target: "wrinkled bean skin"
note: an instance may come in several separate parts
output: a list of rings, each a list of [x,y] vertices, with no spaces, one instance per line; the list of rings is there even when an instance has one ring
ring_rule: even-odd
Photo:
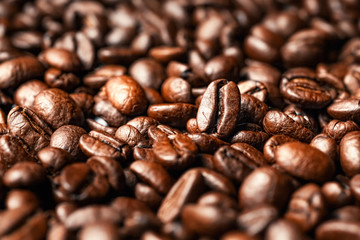
[[[277,134],[281,134],[306,142],[310,142],[315,135],[312,131],[300,124],[296,122],[284,113],[279,111],[271,110],[264,116],[263,123],[264,130],[269,134],[273,135]]]
[[[138,83],[132,78],[124,75],[125,76],[114,77],[110,79],[107,82],[105,86],[107,95],[109,100],[113,105],[117,109],[122,113],[126,115],[138,115],[144,112],[147,106],[147,100],[144,91]]]

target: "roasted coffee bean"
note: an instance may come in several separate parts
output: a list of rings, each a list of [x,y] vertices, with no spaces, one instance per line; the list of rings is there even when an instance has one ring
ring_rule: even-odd
[[[336,158],[337,159],[339,148],[335,140],[327,135],[323,133],[316,135],[312,140],[310,144],[312,146],[318,149],[328,155],[331,160],[335,162]]]
[[[261,61],[270,63],[276,61],[280,58],[280,48],[283,43],[282,37],[261,25],[255,25],[251,30],[249,36],[245,39],[244,46],[244,50],[247,55],[253,59]]]
[[[31,108],[33,106],[34,100],[37,94],[41,92],[43,90],[48,88],[48,87],[44,82],[37,80],[32,80],[24,83],[18,87],[14,95],[14,101],[18,106]]]
[[[128,65],[130,64],[140,57],[144,56],[143,52],[136,49],[132,49],[127,47],[105,47],[100,49],[99,48],[97,56],[100,62],[107,64],[115,64]]]
[[[94,156],[98,156],[111,157],[124,162],[129,159],[130,150],[129,146],[113,137],[107,133],[94,130],[88,133],[81,136],[79,140],[79,145],[84,154],[89,157]]]
[[[274,207],[270,205],[265,204],[249,209],[247,209],[243,211],[239,214],[238,215],[236,220],[238,228],[243,231],[252,236],[262,234],[271,223],[277,219],[279,215],[278,210]]]
[[[53,179],[53,191],[55,198],[58,202],[66,201],[85,202],[90,202],[99,199],[103,198],[108,192],[110,187],[108,181],[104,175],[94,173],[88,165],[84,163],[75,163],[68,165],[61,171],[60,175]],[[71,221],[69,217],[66,220],[66,222]],[[70,225],[69,227],[76,228],[76,224],[75,226]]]
[[[155,125],[155,126],[159,124],[159,122],[153,118],[152,117],[148,117],[143,116],[139,117],[134,118],[128,122],[126,123],[129,125],[134,127],[145,137],[147,137],[147,133],[150,126]]]
[[[258,149],[262,149],[264,144],[267,140],[269,138],[269,134],[268,134],[262,130],[262,129],[259,125],[251,123],[246,123],[248,124],[239,124],[237,127],[238,132],[234,132],[236,133],[231,137],[230,142],[233,143],[246,143]]]
[[[201,235],[212,236],[218,236],[234,227],[235,223],[236,215],[236,211],[232,209],[220,208],[213,206],[199,205],[189,204],[184,207],[181,214],[182,220],[187,228]]]
[[[24,190],[18,189],[20,190],[12,190],[8,193],[5,201],[5,205],[7,209],[15,209],[23,207],[26,208],[35,209],[40,206],[40,202],[36,195],[32,192],[28,190]]]
[[[102,118],[103,119],[112,127],[119,127],[127,122],[127,118],[126,115],[122,114],[119,110],[115,108],[109,100],[103,99],[99,97],[95,97],[94,99],[95,103],[92,109],[92,113],[97,116]]]
[[[321,190],[326,202],[327,206],[333,207],[334,208],[338,208],[342,206],[350,204],[353,200],[349,185],[345,183],[341,182],[339,182],[331,181],[326,183],[322,186]]]
[[[326,134],[330,137],[334,139],[337,143],[340,143],[341,139],[348,133],[353,131],[357,131],[360,130],[358,125],[354,122],[350,120],[348,121],[331,120],[325,127],[324,125],[323,132]]]
[[[7,121],[10,134],[19,138],[23,140],[29,146],[31,153],[35,154],[35,153],[48,146],[50,142],[50,137],[53,133],[50,127],[31,110],[25,107],[17,107],[12,108],[7,117]]]
[[[263,123],[263,127],[266,132],[271,135],[280,134],[286,135],[293,138],[306,142],[310,142],[315,135],[311,130],[305,127],[301,124],[295,121],[284,113],[276,110],[271,110],[264,116]]]
[[[148,101],[149,105],[159,104],[164,102],[164,100],[160,93],[154,89],[153,88],[143,87],[146,97]]]
[[[72,157],[68,151],[59,148],[51,147],[46,147],[39,151],[37,155],[43,167],[51,172],[56,172],[60,170],[68,163],[72,161]]]
[[[260,125],[268,109],[267,105],[256,98],[250,95],[246,94],[241,94],[241,114],[240,118],[241,118],[240,122],[252,122]]]
[[[47,85],[51,88],[58,88],[68,92],[72,91],[75,88],[80,84],[80,80],[75,74],[71,73],[62,72],[62,71],[56,68],[49,68],[45,73],[44,79]]]
[[[357,201],[359,201],[360,197],[360,174],[358,174],[354,176],[351,179],[350,183],[350,187],[352,194]]]
[[[115,133],[117,129],[112,127],[109,127],[103,119],[99,118],[96,119],[98,120],[102,120],[101,123],[98,122],[91,119],[86,119],[86,122],[88,126],[91,130],[95,130],[105,132],[111,135],[115,135]],[[101,125],[104,124],[106,125]]]
[[[280,87],[280,91],[283,97],[289,102],[304,108],[308,108],[315,109],[322,108],[328,104],[333,98],[332,93],[323,87],[318,84],[314,79],[315,74],[312,70],[305,68],[295,68],[285,72],[281,81]]]
[[[348,221],[356,221],[358,222],[360,218],[359,219],[360,208],[357,206],[352,205],[348,205],[348,206],[343,207],[336,210],[332,214],[335,219],[343,220]]]
[[[119,65],[105,65],[95,69],[94,72],[91,73],[85,76],[83,80],[84,85],[85,85],[93,89],[100,89],[107,81],[109,79],[114,76],[120,76],[125,74],[127,69],[123,66]]]
[[[86,131],[82,128],[77,126],[71,125],[64,125],[56,130],[51,136],[50,142],[50,146],[53,147],[65,150],[66,151],[75,159],[80,159],[84,157],[83,154],[80,149],[79,144],[79,140],[82,135],[86,134]]]
[[[267,99],[268,95],[268,91],[264,84],[260,82],[252,80],[246,80],[248,81],[244,81],[240,82],[237,84],[239,89],[242,94],[247,94],[252,96],[256,98],[262,102],[265,102]]]
[[[46,175],[45,170],[42,166],[34,162],[19,162],[14,165],[5,173],[4,178],[4,182],[5,186],[12,188],[29,188],[39,186],[45,183],[47,179],[46,180]]]
[[[275,153],[279,146],[280,146],[285,143],[290,142],[297,142],[297,140],[293,138],[289,137],[285,135],[274,135],[266,141],[266,142],[263,149],[264,156],[265,158],[270,164],[275,163],[276,159],[275,158]]]
[[[296,105],[289,105],[284,109],[284,113],[285,113],[291,118],[295,121],[301,124],[307,128],[314,132],[317,132],[317,125],[315,119],[309,114],[300,108],[295,106]]]
[[[330,179],[334,175],[335,169],[334,162],[325,154],[319,150],[306,144],[299,142],[290,142],[283,144],[275,150],[275,155],[276,163],[282,168],[290,174],[294,176],[308,181],[323,182]]]
[[[199,107],[196,119],[197,121],[197,125],[200,131],[203,132],[213,133],[220,138],[224,138],[230,135],[234,129],[236,125],[237,121],[237,117],[240,111],[240,101],[241,99],[239,91],[235,83],[233,82],[229,82],[225,79],[221,79],[212,82],[208,87],[204,94]]]
[[[98,236],[101,236],[103,240],[114,240],[119,239],[119,233],[117,228],[115,224],[113,223],[102,222],[98,222],[98,223],[89,224],[82,228],[79,234],[79,239],[84,240],[93,240],[97,239]]]
[[[183,169],[189,166],[194,163],[198,149],[196,145],[187,135],[181,134],[175,134],[168,137],[169,138],[162,139],[158,141],[153,144],[153,151],[156,158],[158,162],[166,168],[173,169]]]
[[[343,63],[338,63],[336,64],[328,65],[322,64],[318,64],[316,70],[317,79],[321,82],[324,82],[329,84],[340,90],[345,90],[345,85],[343,81],[342,80],[344,77],[346,73],[347,69],[347,65]]]
[[[56,88],[46,89],[41,91],[35,98],[33,106],[34,112],[47,123],[53,128],[56,129],[64,125],[70,124],[77,125],[82,125],[84,121],[84,116],[82,111],[70,97],[67,93],[61,90]]]
[[[195,202],[196,200],[201,194],[205,189],[206,186],[214,190],[222,192],[226,194],[235,194],[235,190],[234,187],[228,179],[221,175],[208,169],[202,168],[196,168],[188,171],[184,173],[172,187],[164,199],[158,211],[157,215],[162,222],[167,223],[172,221],[179,216],[181,212],[184,205],[190,202]]]
[[[147,113],[149,117],[151,117],[160,122],[164,124],[167,124],[173,127],[177,127],[181,128],[186,126],[187,121],[191,118],[195,117],[197,109],[196,105],[185,103],[164,103],[162,104],[157,104],[149,106]]]
[[[353,98],[349,98],[343,100],[337,101],[330,105],[327,109],[328,114],[334,118],[337,119],[346,121],[348,120],[352,120],[356,122],[360,122],[360,116],[359,99]]]
[[[322,240],[349,239],[355,239],[360,238],[360,225],[358,222],[352,221],[335,220],[331,220],[321,224],[316,230],[315,234],[317,240]]]
[[[27,148],[21,140],[9,134],[5,134],[0,136],[0,163],[4,165],[6,169],[18,162],[27,161],[35,161],[34,157],[29,152]],[[1,171],[2,169],[1,168],[0,172],[0,173],[4,173]]]
[[[107,97],[114,107],[119,110],[122,114],[129,115],[139,115],[144,112],[147,106],[147,100],[144,91],[138,83],[132,78],[124,75],[125,76],[113,77],[105,84]]]
[[[57,48],[50,48],[44,51],[44,60],[47,64],[51,66],[67,72],[75,72],[79,71],[80,68],[81,70],[82,65],[76,53],[65,49]]]
[[[360,131],[354,131],[345,135],[342,139],[340,143],[340,163],[343,170],[347,176],[351,177],[360,172],[360,161],[358,151],[359,153],[360,135]]]
[[[191,90],[191,86],[188,82],[181,78],[171,77],[170,77],[163,83],[161,89],[161,93],[163,98],[166,102],[179,103],[193,103],[193,98]]]
[[[244,181],[240,187],[238,194],[239,202],[240,207],[246,209],[255,207],[264,204],[269,204],[275,206],[276,208],[281,209],[284,207],[288,200],[293,187],[291,182],[291,178],[287,175],[274,168],[268,167],[261,167],[256,169],[247,176]]]
[[[96,174],[102,175],[106,177],[111,187],[116,191],[120,191],[124,188],[125,184],[125,179],[124,175],[123,170],[119,162],[118,163],[115,159],[108,157],[98,156],[94,156],[90,158],[89,158],[86,163]]]
[[[284,45],[281,50],[282,59],[285,65],[289,67],[306,66],[313,66],[324,58],[325,48],[326,34],[320,30],[314,29],[305,29],[297,32],[293,34],[290,38]]]
[[[257,168],[257,164],[250,159],[239,151],[229,146],[223,146],[216,151],[214,155],[214,166],[216,170],[223,174],[230,179],[237,183],[241,183],[250,173],[253,170]]]
[[[5,89],[11,87],[15,87],[19,85],[27,80],[32,79],[38,77],[42,75],[44,71],[44,67],[35,57],[29,56],[20,57],[10,60],[6,61],[0,64],[0,71],[1,75],[0,82],[0,88]]]
[[[85,117],[91,115],[92,110],[94,103],[94,101],[93,96],[87,93],[83,92],[78,92],[74,93],[71,93],[70,96],[72,99],[76,104],[83,112]]]
[[[74,230],[79,229],[82,227],[99,222],[106,222],[116,224],[121,222],[122,216],[110,206],[98,205],[91,205],[78,209],[74,211],[66,218],[65,225],[67,229]]]
[[[314,228],[322,219],[326,213],[326,205],[324,197],[321,192],[320,187],[314,184],[308,184],[303,186],[293,193],[286,213],[284,217],[289,220],[294,222],[305,232],[307,232]]]
[[[275,13],[277,14],[273,13],[268,14],[262,22],[265,28],[266,28],[277,34],[278,34],[286,38],[290,36],[300,28],[302,27],[304,23],[303,23],[302,19],[298,16],[296,11],[281,11],[283,12]]]
[[[231,81],[237,81],[238,79],[239,71],[239,67],[240,63],[238,62],[236,58],[229,56],[222,55],[218,55],[210,59],[206,64],[204,69],[205,73],[205,76],[208,82],[211,82],[215,80],[223,78],[227,79]]]
[[[149,55],[153,58],[161,63],[167,63],[171,61],[183,59],[186,53],[186,51],[184,48],[180,47],[159,46],[158,46],[153,48],[149,51]]]
[[[235,143],[231,145],[231,147],[239,151],[253,162],[258,166],[262,166],[267,165],[267,162],[264,156],[261,151],[258,150],[254,147],[246,143]]]
[[[152,187],[142,183],[137,183],[134,190],[134,194],[136,198],[137,199],[143,202],[147,205],[152,209],[156,210],[160,205],[163,199],[161,195]]]
[[[126,143],[131,147],[135,147],[138,143],[145,140],[144,136],[134,127],[130,125],[126,124],[118,128],[115,133],[115,137],[120,140]]]
[[[288,239],[298,240],[305,239],[304,233],[302,232],[300,228],[298,228],[296,224],[288,220],[283,219],[279,219],[270,225],[267,230],[265,234],[265,239],[269,240],[273,240],[281,238]]]
[[[203,133],[194,133],[186,135],[197,145],[197,146],[200,152],[207,153],[213,153],[219,148],[224,145],[228,145],[228,143],[212,135],[207,134]]]
[[[144,58],[138,60],[131,65],[129,71],[130,75],[143,87],[150,87],[155,89],[159,89],[165,78],[166,78],[165,71],[162,65],[154,60],[149,58]]]
[[[140,160],[133,162],[130,166],[130,170],[134,172],[138,178],[139,178],[144,182],[152,187],[158,192],[165,195],[170,189],[172,185],[173,181],[171,177],[163,167],[159,164],[155,162],[142,161]]]

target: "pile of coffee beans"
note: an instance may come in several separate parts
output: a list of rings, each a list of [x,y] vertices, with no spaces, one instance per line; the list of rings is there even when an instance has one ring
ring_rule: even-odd
[[[360,240],[360,1],[355,0],[30,0],[0,0],[0,240],[115,240],[119,239],[164,240],[311,240]]]

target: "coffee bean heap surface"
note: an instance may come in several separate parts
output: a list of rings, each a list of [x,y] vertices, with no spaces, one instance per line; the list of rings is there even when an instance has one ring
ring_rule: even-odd
[[[360,240],[360,0],[58,0],[1,0],[0,5],[0,240],[119,240],[123,239],[158,240]]]

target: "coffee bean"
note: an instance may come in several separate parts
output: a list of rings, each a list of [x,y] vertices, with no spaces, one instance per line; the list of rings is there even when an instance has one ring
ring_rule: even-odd
[[[356,122],[360,122],[359,121],[360,116],[359,99],[355,99],[349,98],[350,99],[346,99],[335,102],[328,107],[327,111],[329,115],[336,119],[347,121],[348,120],[352,120]]]
[[[264,84],[260,82],[252,80],[248,80],[246,81],[240,82],[237,84],[239,89],[242,94],[247,94],[252,96],[256,98],[262,102],[265,102],[267,99],[268,95],[268,91]]]
[[[67,73],[60,70],[56,68],[49,68],[45,73],[45,79],[44,79],[47,85],[51,88],[58,88],[68,92],[75,88],[76,87],[80,84],[80,80],[77,76],[72,73]]]
[[[342,139],[340,143],[340,160],[341,166],[346,175],[350,177],[355,175],[355,174],[359,173],[360,169],[360,159],[358,159],[358,147],[360,139],[360,132],[358,131],[354,131],[345,135]]]
[[[130,152],[129,146],[122,142],[116,139],[112,136],[107,133],[94,130],[88,133],[81,136],[79,140],[79,146],[84,153],[87,157],[98,156],[111,157],[120,160],[124,162],[128,159]]]
[[[347,239],[345,238],[351,239],[355,239],[360,237],[360,224],[357,222],[349,221],[335,220],[331,220],[326,222],[325,222],[319,226],[316,230],[316,239],[319,240],[323,240],[327,239],[331,240],[336,239]]]
[[[240,108],[240,99],[241,99],[238,88],[234,82],[229,82],[223,78],[222,80],[218,80],[211,83],[204,94],[199,107],[196,119],[197,119],[197,125],[200,131],[203,132],[215,133],[219,138],[223,138],[229,136],[234,129],[237,122],[237,118]]]
[[[326,213],[326,205],[324,197],[320,191],[320,187],[314,184],[308,184],[303,186],[293,193],[292,197],[289,203],[289,205],[284,217],[289,220],[295,222],[303,231],[307,232],[314,228],[322,219]]]
[[[256,169],[247,176],[244,181],[240,187],[238,194],[239,202],[240,207],[246,209],[255,207],[264,204],[270,204],[274,206],[279,209],[282,209],[285,205],[289,197],[292,190],[291,178],[287,175],[279,171],[274,168],[266,167],[262,167]]]
[[[143,58],[145,59],[140,59],[133,63],[130,67],[129,72],[132,77],[143,87],[150,87],[155,89],[159,89],[166,76],[165,73],[163,66],[154,60],[149,58]]]
[[[271,223],[277,219],[279,215],[278,210],[274,207],[270,205],[264,204],[265,205],[260,205],[256,207],[242,211],[240,214],[239,213],[236,220],[238,228],[243,231],[252,236],[262,234]]]
[[[330,137],[334,139],[338,144],[344,136],[348,133],[353,131],[357,131],[360,130],[358,125],[354,122],[350,120],[349,121],[345,121],[331,120],[325,127],[324,125],[323,132],[326,134]]]
[[[65,91],[55,88],[50,89],[46,89],[41,91],[35,98],[33,106],[34,112],[48,124],[55,129],[68,124],[81,125],[84,120],[84,116],[81,110]]]
[[[284,113],[279,111],[274,110],[270,110],[264,117],[263,122],[263,126],[265,131],[270,135],[281,134],[306,142],[310,142],[315,135],[311,130],[305,127],[301,124],[295,121]]]
[[[203,133],[192,133],[194,134],[189,134],[187,135],[197,146],[200,152],[207,153],[213,153],[219,148],[224,145],[228,145],[228,143],[212,135],[207,134]]]
[[[4,178],[4,184],[9,187],[14,188],[29,188],[39,186],[47,181],[46,180],[46,176],[45,169],[40,165],[34,162],[19,162],[13,166],[5,173]]]
[[[191,86],[188,82],[181,78],[178,78],[170,77],[163,83],[161,89],[161,93],[163,98],[166,102],[179,103],[193,103],[193,98],[191,90]]]
[[[250,95],[246,94],[241,94],[241,121],[244,122],[250,122],[254,123],[261,124],[262,121],[268,109],[267,105],[256,98]]]
[[[335,140],[332,138],[323,133],[316,135],[312,140],[310,144],[312,146],[318,149],[328,155],[331,160],[334,161],[337,159],[339,148]]]
[[[43,167],[48,170],[52,172],[56,172],[62,169],[67,163],[71,162],[72,158],[72,156],[65,150],[59,148],[51,147],[46,147],[39,151],[37,155]]]
[[[48,88],[48,87],[45,83],[38,80],[32,80],[24,83],[18,87],[14,95],[14,101],[18,106],[31,108],[33,106],[34,100],[37,94],[41,92],[43,90]]]
[[[0,71],[1,75],[0,82],[0,88],[5,89],[11,87],[15,87],[19,85],[27,80],[38,77],[42,75],[44,71],[44,67],[35,57],[29,56],[19,57],[14,59],[3,62],[0,66]]]
[[[323,195],[328,206],[330,206],[336,208],[350,204],[351,204],[353,198],[348,184],[342,182],[338,182],[332,181],[324,184],[321,189]]]
[[[288,142],[297,142],[297,140],[288,136],[284,135],[274,135],[266,141],[266,142],[263,149],[264,156],[265,158],[270,164],[275,163],[276,159],[275,158],[275,153],[276,151],[279,147],[280,146]]]
[[[333,162],[329,157],[319,150],[306,144],[299,142],[289,142],[282,145],[275,151],[275,155],[276,163],[285,170],[292,175],[308,181],[323,182],[331,178],[334,174],[335,167]]]
[[[50,137],[53,133],[50,127],[31,110],[25,107],[24,108],[20,107],[14,107],[9,113],[7,119],[8,126],[10,134],[18,137],[24,141],[30,148],[31,153],[35,153],[48,146],[50,142]]]
[[[239,72],[239,64],[235,58],[230,56],[219,55],[210,59],[206,64],[204,69],[205,73],[205,77],[206,77],[208,82],[211,82],[215,80],[223,78],[227,79],[231,81],[237,81]]]
[[[183,58],[184,58],[186,51],[184,48],[180,47],[173,47],[163,46],[160,46],[153,48],[149,51],[149,55],[153,58],[161,63],[167,63],[174,60],[180,60]]]
[[[333,212],[333,215],[335,218],[336,219],[348,221],[359,221],[359,216],[360,211],[359,207],[353,205],[349,205],[338,209]]]
[[[44,58],[45,62],[51,66],[67,72],[74,72],[79,71],[79,70],[82,66],[80,60],[77,55],[73,52],[65,49],[55,48],[48,48],[44,53]]]
[[[127,122],[127,118],[126,115],[122,114],[119,110],[115,108],[109,100],[103,99],[99,97],[95,97],[94,99],[95,103],[92,109],[92,113],[97,116],[102,118],[103,119],[112,127],[119,127]]]
[[[237,127],[238,132],[234,132],[236,133],[231,137],[230,142],[233,143],[246,143],[258,149],[262,149],[264,144],[267,140],[269,137],[269,135],[263,131],[261,127],[259,125],[251,123],[246,123],[248,124],[239,124]]]
[[[280,219],[270,225],[267,230],[265,234],[265,239],[269,240],[273,240],[278,239],[281,237],[285,237],[283,238],[288,239],[300,240],[305,238],[304,234],[296,225],[296,224],[290,221],[284,219]]]
[[[157,104],[149,106],[147,113],[149,117],[151,117],[160,122],[164,124],[167,124],[174,127],[180,127],[178,128],[184,127],[186,126],[186,122],[191,118],[195,117],[197,109],[196,105],[185,103],[165,103],[161,104]]]
[[[144,91],[138,83],[132,78],[124,75],[125,76],[113,77],[105,84],[107,97],[114,107],[119,110],[122,114],[129,115],[139,115],[144,112],[147,106],[147,102]]]

